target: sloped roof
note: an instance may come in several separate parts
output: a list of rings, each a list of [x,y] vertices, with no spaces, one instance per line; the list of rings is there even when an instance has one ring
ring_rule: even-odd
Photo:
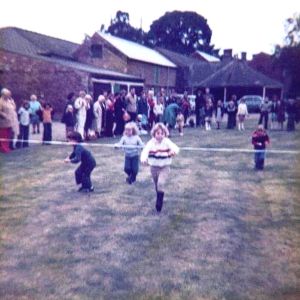
[[[100,68],[89,65],[74,61],[67,60],[56,58],[50,58],[44,57],[46,58],[41,58],[45,60],[46,60],[63,65],[63,66],[68,67],[75,69],[76,69],[90,73],[95,74],[107,76],[111,76],[115,77],[124,78],[124,80],[128,79],[140,81],[140,82],[144,81],[144,79],[128,74],[118,72]]]
[[[40,55],[53,56],[64,57],[69,59],[73,59],[72,54],[79,45],[75,43],[60,39],[37,33],[30,31],[14,27],[0,28],[0,48],[5,49],[5,50],[27,55]]]
[[[62,65],[69,68],[75,69],[89,73],[105,76],[117,77],[121,79],[143,81],[143,79],[131,75],[109,70],[96,67],[75,61],[73,59],[72,53],[79,45],[74,43],[55,38],[21,29],[12,27],[8,27],[0,29],[0,48],[9,51],[36,58],[37,59]]]
[[[189,82],[190,86],[200,86],[203,80],[204,80],[221,69],[229,63],[225,61],[222,61],[213,63],[202,61],[197,61],[197,63],[191,65],[190,68],[190,77]]]
[[[199,83],[198,85],[203,87],[207,86],[212,87],[227,87],[232,86],[249,87],[258,86],[263,87],[282,88],[282,84],[277,81],[272,79],[248,66],[246,62],[234,59]]]
[[[220,59],[216,57],[202,51],[197,50],[196,53],[201,56],[208,62],[220,62]]]
[[[156,50],[173,62],[175,64],[178,66],[183,67],[190,67],[191,65],[199,62],[199,60],[184,55],[173,51],[168,50],[163,48],[158,47],[154,49]]]
[[[129,58],[132,59],[153,64],[159,65],[163,66],[176,68],[176,65],[169,60],[157,51],[134,42],[119,38],[99,31],[98,34],[110,44],[121,52]]]

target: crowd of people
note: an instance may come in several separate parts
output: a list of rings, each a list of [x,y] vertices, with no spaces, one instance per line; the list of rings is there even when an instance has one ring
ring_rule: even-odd
[[[194,105],[189,100],[187,92],[179,96],[173,89],[169,94],[162,88],[156,96],[153,90],[143,91],[138,98],[134,87],[128,92],[123,90],[115,94],[104,92],[94,101],[92,96],[83,91],[79,92],[77,97],[74,92],[68,95],[61,121],[65,124],[66,136],[73,131],[79,132],[83,140],[89,140],[104,137],[112,137],[124,134],[124,125],[132,120],[136,123],[141,134],[146,134],[151,131],[154,125],[161,122],[165,124],[170,132],[176,128],[182,137],[184,127],[199,127],[208,131],[214,129],[218,130],[222,128],[244,130],[248,112],[247,105],[243,100],[238,101],[236,96],[232,95],[230,100],[226,102],[215,98],[208,87],[204,90],[198,89]],[[31,134],[37,134],[41,133],[40,124],[43,123],[43,144],[48,145],[52,139],[52,121],[54,110],[51,103],[39,100],[36,95],[32,94],[29,100],[24,100],[18,111],[9,89],[3,88],[1,92],[0,105],[0,137],[11,141],[0,141],[0,152],[7,152],[17,147],[28,147],[29,143],[30,126],[32,127]],[[283,130],[285,121],[287,130],[295,130],[295,123],[297,119],[295,100],[291,99],[284,101],[275,97],[270,101],[266,96],[261,106],[258,123],[263,125],[265,129],[278,129]]]

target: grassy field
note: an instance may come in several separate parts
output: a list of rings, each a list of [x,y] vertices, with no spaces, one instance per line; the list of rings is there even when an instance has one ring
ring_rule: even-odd
[[[68,146],[53,146],[32,145],[27,149],[14,151],[7,155],[0,155],[1,187],[0,210],[0,299],[192,299],[219,300],[275,299],[300,300],[300,178],[299,154],[267,154],[265,172],[253,171],[253,153],[196,152],[182,151],[173,163],[163,210],[159,216],[155,212],[155,194],[148,167],[141,167],[136,184],[130,186],[125,183],[122,152],[110,148],[90,147],[96,158],[98,165],[92,176],[96,192],[87,195],[78,193],[74,181],[74,171],[77,166],[64,164],[63,160],[72,149]],[[250,137],[255,121],[248,120],[247,126],[252,128],[242,132],[225,130],[208,132],[198,129],[187,129],[183,138],[175,134],[171,139],[180,146],[251,148]],[[273,149],[300,150],[299,130],[293,133],[276,131],[269,131]],[[64,132],[61,124],[55,124],[54,138],[62,138]],[[98,143],[115,143],[114,139],[101,139]]]

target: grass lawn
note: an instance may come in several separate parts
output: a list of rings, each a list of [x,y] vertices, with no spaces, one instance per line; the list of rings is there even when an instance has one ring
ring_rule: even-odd
[[[53,146],[32,145],[27,149],[13,151],[7,155],[0,154],[0,299],[192,299],[219,300],[275,299],[300,300],[300,179],[299,154],[267,154],[266,167],[263,172],[253,171],[253,154],[247,153],[181,151],[173,163],[163,210],[160,215],[155,213],[155,194],[148,167],[141,166],[136,185],[126,185],[123,170],[124,157],[122,151],[101,147],[90,147],[96,158],[98,165],[92,177],[96,192],[87,195],[78,193],[74,181],[74,171],[77,166],[64,164],[63,160],[72,149],[68,146]],[[180,146],[251,148],[250,139],[256,120],[247,120],[246,127],[251,128],[243,132],[225,130],[206,132],[199,129],[186,129],[184,137],[174,134],[172,140]],[[269,131],[273,149],[300,150],[300,131],[292,132]],[[56,123],[53,138],[62,138],[64,133],[62,124]],[[101,139],[98,143],[115,143],[115,139]]]

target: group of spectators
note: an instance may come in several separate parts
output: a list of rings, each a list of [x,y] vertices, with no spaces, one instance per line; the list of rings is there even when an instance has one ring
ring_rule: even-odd
[[[205,126],[206,129],[211,130],[211,120],[215,115],[216,129],[220,129],[224,114],[227,114],[227,129],[233,129],[237,127],[240,130],[245,130],[244,126],[245,118],[249,115],[247,105],[243,99],[243,97],[239,102],[236,95],[232,95],[230,100],[225,103],[221,100],[215,101],[214,96],[210,93],[208,87],[204,94],[200,89],[198,92],[195,100],[196,104],[195,115],[196,113],[196,126]],[[263,124],[264,129],[268,129],[270,123],[272,129],[279,129],[283,130],[285,121],[287,120],[286,128],[289,131],[295,130],[295,123],[300,121],[299,107],[297,107],[295,99],[290,98],[286,100],[281,100],[275,95],[271,101],[268,97],[264,98],[259,108],[259,117],[258,124]]]
[[[23,147],[28,147],[29,143],[28,143],[30,127],[30,123],[32,126],[32,134],[40,134],[40,123],[43,122],[43,144],[48,144],[52,139],[52,121],[53,109],[50,103],[43,102],[39,102],[36,95],[31,95],[30,100],[24,100],[18,110],[12,95],[11,91],[6,88],[1,89],[0,106],[0,152],[6,153],[16,148]]]
[[[227,114],[227,129],[234,129],[245,130],[244,121],[248,114],[247,104],[242,101],[238,101],[236,96],[232,95],[231,99],[224,103],[220,100],[216,100],[208,87],[204,91],[198,90],[193,107],[186,91],[183,95],[179,95],[173,90],[168,94],[162,88],[156,96],[153,90],[143,91],[138,98],[134,87],[128,92],[123,90],[115,94],[104,92],[94,101],[92,96],[83,91],[79,92],[77,97],[73,92],[68,95],[61,120],[66,126],[66,136],[71,132],[75,131],[79,132],[83,139],[87,140],[99,138],[104,136],[111,137],[123,134],[125,123],[132,121],[136,122],[142,134],[150,131],[155,123],[162,122],[166,124],[169,130],[177,127],[181,135],[183,126],[202,127],[206,130],[211,130],[214,122],[216,129],[221,129],[225,114]],[[28,147],[30,123],[32,127],[32,134],[40,134],[40,123],[43,122],[43,144],[48,144],[52,139],[52,119],[54,111],[50,103],[38,100],[36,95],[31,95],[30,100],[24,100],[21,106],[18,110],[9,90],[5,88],[1,89],[0,108],[0,152],[7,152],[17,147]],[[282,129],[287,118],[287,130],[294,130],[297,119],[295,100],[290,99],[286,101],[281,100],[275,97],[271,101],[266,97],[262,103],[258,123],[263,125],[266,130],[271,120],[271,129]]]
[[[77,98],[74,93],[69,94],[62,118],[62,122],[66,124],[66,135],[71,131],[75,130],[81,134],[82,138],[86,140],[103,137],[103,136],[110,137],[123,134],[125,123],[132,121],[137,123],[140,130],[145,132],[151,129],[155,123],[164,122],[171,127],[175,126],[177,113],[182,110],[187,120],[190,110],[190,105],[186,92],[179,101],[177,95],[173,92],[168,98],[163,88],[156,97],[153,90],[143,91],[139,98],[136,94],[135,88],[131,88],[128,94],[124,89],[120,93],[110,94],[103,92],[94,102],[91,96],[83,91],[80,91]]]

